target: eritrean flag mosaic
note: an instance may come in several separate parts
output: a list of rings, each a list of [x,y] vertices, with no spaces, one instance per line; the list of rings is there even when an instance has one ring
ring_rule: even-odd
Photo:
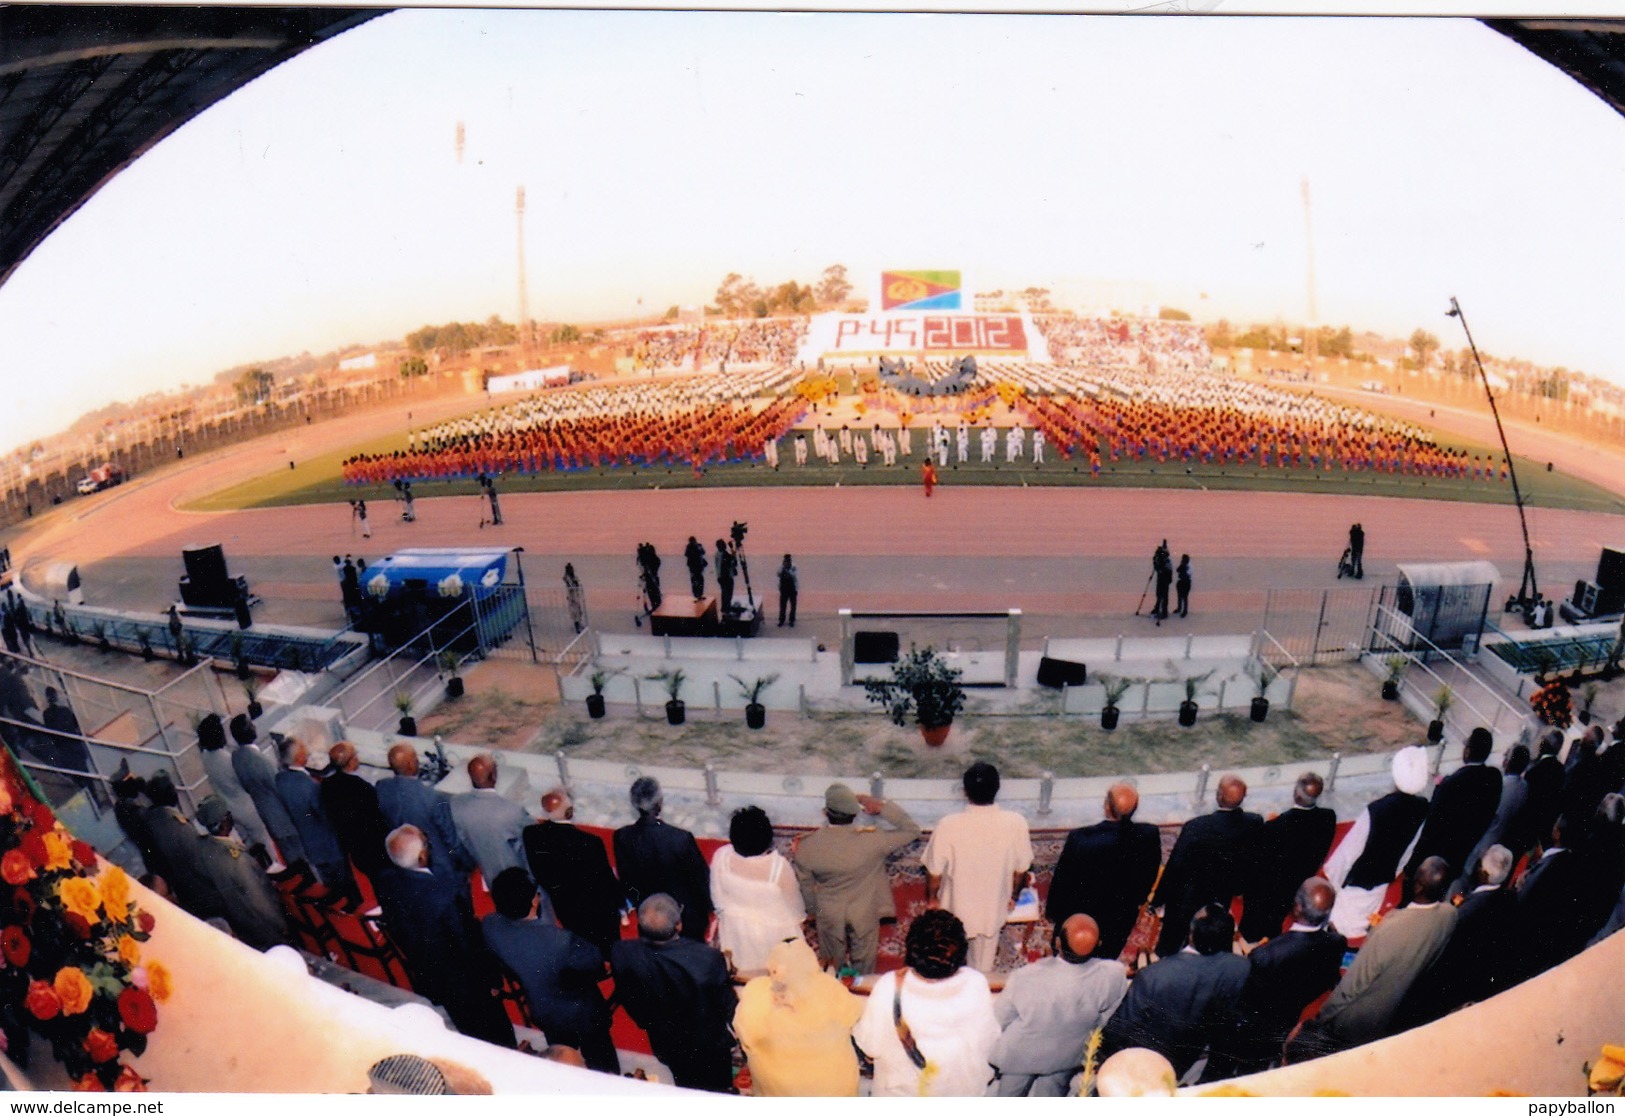
[[[959,270],[909,270],[883,272],[881,284],[882,293],[881,306],[882,311],[902,310],[960,309],[962,305],[962,276]]]

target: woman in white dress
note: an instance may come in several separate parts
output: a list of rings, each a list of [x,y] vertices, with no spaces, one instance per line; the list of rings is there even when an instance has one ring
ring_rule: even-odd
[[[717,850],[710,864],[710,887],[717,918],[718,948],[730,955],[734,970],[745,973],[766,971],[771,948],[788,938],[801,937],[806,912],[794,870],[784,856],[773,848],[773,828],[766,814],[759,807],[751,806],[735,811],[730,823],[730,844]]]
[[[229,806],[236,828],[247,846],[263,864],[269,864],[275,855],[275,848],[252,799],[242,785],[233,767],[232,750],[228,745],[225,727],[218,714],[209,713],[198,724],[198,742],[202,763],[206,774],[215,791]]]

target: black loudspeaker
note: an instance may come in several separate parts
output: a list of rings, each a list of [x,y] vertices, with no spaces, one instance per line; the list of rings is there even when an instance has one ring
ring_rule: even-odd
[[[1594,614],[1605,615],[1625,610],[1625,552],[1604,547],[1601,554],[1595,580],[1598,591]]]
[[[854,633],[854,662],[860,664],[893,663],[899,659],[900,640],[896,632],[877,632],[859,631]]]
[[[1057,689],[1063,686],[1079,686],[1085,684],[1087,671],[1085,664],[1045,656],[1041,658],[1036,679],[1040,685]]]
[[[215,586],[228,580],[227,568],[222,546],[218,544],[183,549],[182,556],[187,575],[195,586]]]

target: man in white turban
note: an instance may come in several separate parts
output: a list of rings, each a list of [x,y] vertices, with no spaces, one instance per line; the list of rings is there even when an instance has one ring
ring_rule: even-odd
[[[1408,860],[1428,811],[1428,799],[1422,795],[1430,780],[1426,750],[1413,745],[1397,752],[1390,765],[1396,789],[1368,805],[1325,863],[1324,874],[1339,890],[1330,920],[1339,933],[1350,939],[1363,939],[1390,886]]]

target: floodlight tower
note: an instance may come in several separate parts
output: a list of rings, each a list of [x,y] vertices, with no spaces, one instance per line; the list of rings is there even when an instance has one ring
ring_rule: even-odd
[[[1300,181],[1305,224],[1306,261],[1307,271],[1307,303],[1308,321],[1306,325],[1304,351],[1307,359],[1313,361],[1318,355],[1318,312],[1312,230],[1311,196],[1309,181],[1305,175]]]
[[[518,303],[520,343],[522,347],[527,343],[529,322],[527,276],[525,253],[524,223],[525,205],[525,187],[521,184],[517,187],[515,208],[517,227]]]

